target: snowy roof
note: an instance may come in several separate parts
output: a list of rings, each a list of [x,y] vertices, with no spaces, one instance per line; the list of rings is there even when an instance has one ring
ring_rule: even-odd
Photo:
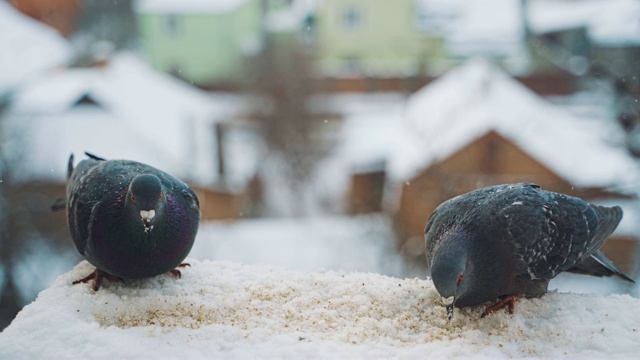
[[[315,10],[316,2],[315,0],[294,0],[287,6],[278,10],[268,12],[264,20],[266,29],[272,32],[286,32],[299,30],[307,18],[312,15]]]
[[[640,1],[636,0],[584,0],[580,1],[564,0],[537,0],[528,2],[528,8],[527,13],[529,25],[534,33],[542,33],[555,32],[575,28],[583,27],[587,29],[589,35],[596,43],[609,45],[640,44]]]
[[[343,119],[338,146],[335,151],[336,159],[348,166],[355,168],[365,168],[369,165],[387,159],[390,149],[413,145],[402,141],[406,129],[399,124],[404,108],[405,95],[398,93],[375,93],[371,94],[344,94],[329,96],[316,97],[312,103],[313,107],[319,109],[328,109],[342,115]]]
[[[405,115],[412,139],[406,140],[419,145],[410,152],[397,151],[391,154],[391,169],[396,178],[407,179],[437,161],[445,158],[486,133],[493,130],[510,140],[561,177],[576,186],[590,187],[623,185],[627,187],[637,182],[639,175],[638,165],[624,149],[607,142],[607,136],[619,131],[614,124],[598,119],[582,119],[565,112],[544,100],[502,71],[485,60],[476,58],[453,70],[417,92],[409,100]]]
[[[448,53],[455,56],[492,55],[498,55],[503,56],[516,54],[522,50],[524,31],[520,8],[521,4],[520,0],[489,0],[481,2],[469,1],[459,2],[457,14],[453,24],[449,28],[449,34],[445,36],[445,44]]]
[[[70,285],[73,281],[85,276],[95,268],[84,261],[59,278],[32,303],[24,308],[12,323],[0,335],[0,358],[25,359],[49,357],[54,358],[182,359],[191,358],[276,358],[280,359],[325,358],[384,359],[393,358],[469,358],[504,359],[526,357],[557,358],[635,358],[638,352],[640,313],[640,300],[628,295],[606,295],[563,293],[550,293],[538,299],[519,299],[512,316],[502,310],[480,320],[482,306],[456,310],[452,320],[447,320],[443,302],[430,280],[411,278],[402,279],[367,273],[347,273],[330,271],[306,273],[275,267],[187,259],[192,266],[183,270],[181,279],[165,276],[119,283],[107,283],[95,293],[86,284]]]
[[[221,14],[230,12],[236,9],[249,0],[182,0],[178,1],[172,0],[136,0],[135,5],[138,12],[147,13],[208,13]]]
[[[615,46],[628,45],[640,46],[640,1],[636,0],[618,0],[606,2],[608,6],[591,21],[588,33],[592,40],[598,44]]]
[[[213,126],[214,122],[226,120],[241,106],[238,100],[230,97],[211,96],[172,77],[153,71],[141,60],[130,54],[120,54],[113,57],[106,68],[72,69],[51,74],[24,87],[17,95],[9,116],[14,118],[11,131],[24,140],[14,140],[16,152],[23,152],[25,147],[31,149],[23,155],[20,178],[36,177],[60,180],[65,178],[66,160],[71,152],[75,153],[77,161],[83,158],[82,152],[88,151],[107,158],[124,158],[149,163],[184,179],[210,185],[215,175],[215,145]],[[252,175],[230,173],[243,179]],[[94,105],[82,105],[83,100]]]
[[[7,2],[0,0],[0,49],[4,49],[0,53],[0,92],[29,80],[45,71],[64,64],[71,59],[71,45],[53,29],[22,14]]]

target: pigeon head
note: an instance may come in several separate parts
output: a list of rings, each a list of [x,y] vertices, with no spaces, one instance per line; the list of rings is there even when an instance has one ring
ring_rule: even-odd
[[[455,242],[442,242],[440,247],[435,251],[431,267],[431,275],[434,285],[441,296],[445,298],[453,298],[452,302],[448,305],[446,305],[448,317],[451,318],[453,314],[453,308],[460,296],[464,294],[466,285],[469,281],[465,281],[465,275],[467,267],[467,261],[466,250],[464,246],[453,246]],[[457,237],[458,235],[452,235]]]
[[[494,290],[493,282],[488,279],[493,273],[492,265],[487,266],[478,261],[480,248],[471,246],[477,242],[472,241],[471,235],[463,231],[453,231],[443,235],[449,239],[440,242],[440,246],[435,251],[431,266],[431,276],[436,289],[443,298],[453,298],[452,302],[446,306],[448,317],[452,318],[454,306],[462,307],[477,302],[479,298],[488,297]]]
[[[145,231],[151,230],[152,226],[149,226],[162,211],[164,203],[164,195],[162,185],[157,176],[149,174],[143,174],[135,177],[131,182],[129,186],[126,199],[127,205],[133,212],[133,216],[139,216],[145,227]]]

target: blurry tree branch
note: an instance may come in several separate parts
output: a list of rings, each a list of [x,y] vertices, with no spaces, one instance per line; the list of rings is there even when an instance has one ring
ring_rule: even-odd
[[[16,287],[12,275],[13,264],[16,254],[20,252],[20,244],[16,243],[15,239],[12,235],[12,228],[14,223],[12,218],[13,212],[10,198],[12,191],[12,182],[9,174],[11,166],[7,152],[6,142],[4,141],[7,137],[6,113],[11,103],[11,92],[0,93],[0,141],[0,184],[0,226],[0,265],[2,278],[0,282],[0,329],[6,327],[12,320],[16,313],[20,310],[21,306]]]
[[[272,186],[279,186],[281,191],[289,192],[289,199],[279,199],[285,202],[289,201],[291,205],[287,215],[302,215],[307,212],[310,199],[307,187],[317,163],[327,154],[328,145],[322,133],[323,117],[312,113],[307,105],[314,92],[311,71],[312,62],[305,48],[292,39],[280,42],[270,41],[255,61],[254,70],[255,82],[251,91],[257,95],[253,117],[259,124],[260,131],[266,145],[268,153],[261,170],[265,182],[277,182]],[[270,185],[266,184],[267,192]]]
[[[123,49],[132,49],[137,46],[138,40],[137,24],[132,0],[107,1],[99,0],[86,0],[81,2],[80,13],[72,38],[76,51],[75,65],[80,67],[91,66],[106,59],[110,53]]]

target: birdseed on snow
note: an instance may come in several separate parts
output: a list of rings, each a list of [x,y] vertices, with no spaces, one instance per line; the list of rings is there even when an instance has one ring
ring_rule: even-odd
[[[17,352],[32,358],[47,354],[61,358],[99,353],[112,358],[164,357],[169,358],[202,357],[243,358],[249,357],[286,358],[348,357],[353,358],[414,358],[428,353],[436,358],[472,357],[501,358],[529,356],[562,357],[567,353],[574,357],[631,356],[635,354],[640,337],[637,327],[640,316],[636,309],[640,301],[627,295],[610,295],[550,293],[538,299],[520,299],[512,316],[502,310],[480,320],[484,306],[456,309],[452,320],[448,321],[442,300],[429,279],[399,279],[370,273],[300,272],[274,267],[188,259],[192,266],[184,270],[182,279],[162,275],[151,279],[108,283],[95,293],[88,284],[70,285],[74,281],[94,269],[85,261],[61,277],[32,304],[26,307],[0,336],[0,357]]]

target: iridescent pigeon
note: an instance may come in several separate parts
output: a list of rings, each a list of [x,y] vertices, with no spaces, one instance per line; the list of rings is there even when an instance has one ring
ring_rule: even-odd
[[[171,273],[180,278],[180,271],[175,268],[187,265],[182,263],[192,247],[198,229],[200,216],[199,203],[195,194],[185,183],[158,169],[138,162],[126,160],[108,160],[86,153],[90,158],[82,161],[73,169],[73,155],[69,158],[66,207],[71,235],[78,250],[96,269],[93,273],[82,279],[75,281],[74,284],[94,280],[94,290],[99,290],[101,278],[114,279],[135,279],[152,277],[164,273]]]
[[[448,317],[452,316],[454,307],[466,307],[500,299],[496,304],[487,308],[483,316],[507,305],[511,314],[518,296],[539,297],[546,293],[549,281],[563,271],[568,271],[600,276],[617,276],[625,280],[634,282],[599,251],[606,239],[616,228],[622,217],[622,210],[619,206],[607,207],[589,204],[578,198],[543,190],[535,184],[521,183],[487,187],[464,194],[442,203],[432,214],[425,228],[426,256],[432,279],[438,292],[445,298],[453,297],[453,301],[447,307]]]

